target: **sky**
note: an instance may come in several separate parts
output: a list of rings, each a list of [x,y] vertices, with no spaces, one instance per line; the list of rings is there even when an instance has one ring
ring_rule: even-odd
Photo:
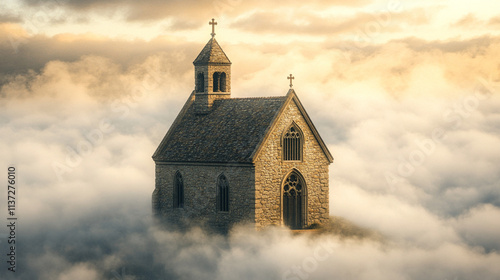
[[[314,1],[168,0],[161,1],[5,0],[0,5],[0,165],[2,225],[0,229],[1,274],[10,279],[203,279],[246,279],[499,279],[500,271],[500,4],[495,1],[318,0]],[[151,156],[194,87],[193,61],[210,38],[212,17],[217,21],[216,38],[232,63],[232,97],[283,96],[288,90],[288,74],[294,74],[294,88],[335,160],[330,167],[330,215],[340,217],[383,238],[362,238],[338,235],[293,235],[279,228],[253,232],[243,225],[237,227],[227,236],[213,235],[196,228],[184,233],[159,228],[151,221],[151,195],[154,188],[154,165]],[[7,168],[16,167],[16,273],[8,271]]]

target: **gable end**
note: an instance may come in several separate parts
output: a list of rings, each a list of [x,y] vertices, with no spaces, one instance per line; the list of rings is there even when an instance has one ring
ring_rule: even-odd
[[[281,108],[274,118],[272,123],[266,132],[266,134],[261,140],[257,148],[254,152],[251,157],[254,161],[258,157],[265,143],[274,129],[280,117],[284,112],[288,105],[292,102],[294,102],[308,126],[322,150],[329,163],[333,163],[333,157],[327,147],[306,111],[295,92],[292,88],[287,92],[286,100]]]

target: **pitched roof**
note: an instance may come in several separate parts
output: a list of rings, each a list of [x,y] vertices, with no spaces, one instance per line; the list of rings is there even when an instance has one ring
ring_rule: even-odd
[[[192,95],[153,156],[154,161],[179,162],[201,162],[224,163],[230,162],[239,163],[252,163],[255,152],[286,100],[287,96],[277,97],[255,98],[236,98],[216,100],[210,112],[204,115],[196,114],[193,104],[194,96]]]
[[[218,64],[232,64],[218,43],[215,38],[211,38],[202,50],[193,63],[195,65],[199,65]]]
[[[167,162],[193,162],[216,163],[252,163],[261,151],[262,146],[278,121],[280,115],[290,102],[294,102],[304,118],[329,162],[333,162],[333,158],[293,89],[290,89],[286,96],[276,97],[244,98],[236,98],[216,100],[209,114],[196,114],[194,106],[194,92],[193,92],[155,152],[153,156],[154,161]]]

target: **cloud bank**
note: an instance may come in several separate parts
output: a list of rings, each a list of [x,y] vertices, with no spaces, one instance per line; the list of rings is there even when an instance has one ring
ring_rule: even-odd
[[[499,184],[500,96],[499,37],[494,35],[436,40],[408,36],[382,43],[368,36],[356,41],[331,38],[315,42],[226,43],[219,41],[233,63],[233,97],[284,95],[288,88],[287,74],[294,73],[295,90],[335,158],[331,171],[331,213],[377,233],[382,239],[343,238],[337,235],[292,235],[285,230],[275,228],[253,233],[244,226],[235,228],[228,236],[213,235],[196,228],[184,233],[156,227],[151,219],[151,193],[154,187],[154,165],[150,157],[193,88],[192,61],[205,42],[198,45],[165,37],[149,41],[130,41],[85,35],[32,35],[8,16],[9,23],[0,24],[0,136],[0,157],[5,171],[9,165],[17,166],[19,181],[19,223],[18,271],[8,279],[201,279],[367,279],[495,279],[499,278],[500,191]],[[77,9],[94,9],[91,4],[66,3]],[[0,250],[4,250],[7,240],[1,239]],[[311,22],[317,15],[304,14]],[[19,44],[13,49],[12,38]]]

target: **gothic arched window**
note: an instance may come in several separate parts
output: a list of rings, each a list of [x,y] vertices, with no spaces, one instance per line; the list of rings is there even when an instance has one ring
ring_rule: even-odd
[[[220,91],[222,92],[226,92],[226,74],[227,73],[223,72],[221,73],[220,74]]]
[[[293,123],[284,134],[282,140],[283,156],[283,160],[288,161],[302,161],[302,136],[300,131],[298,127]]]
[[[213,75],[213,92],[218,92],[219,90],[220,77],[220,73],[219,72],[215,72]]]
[[[283,187],[283,198],[282,202],[283,212],[283,220],[286,226],[290,227],[292,229],[298,229],[303,228],[306,223],[307,217],[306,211],[307,199],[306,187],[304,181],[302,177],[297,171],[294,171],[289,174],[285,180]]]
[[[184,206],[184,184],[182,176],[178,170],[175,174],[174,179],[173,200],[173,207],[176,208],[183,208]]]
[[[196,92],[204,92],[205,83],[204,74],[200,72],[200,73],[197,74],[196,81]]]
[[[226,212],[229,211],[229,185],[227,179],[225,175],[221,174],[218,179],[217,184],[217,205],[218,211]]]

